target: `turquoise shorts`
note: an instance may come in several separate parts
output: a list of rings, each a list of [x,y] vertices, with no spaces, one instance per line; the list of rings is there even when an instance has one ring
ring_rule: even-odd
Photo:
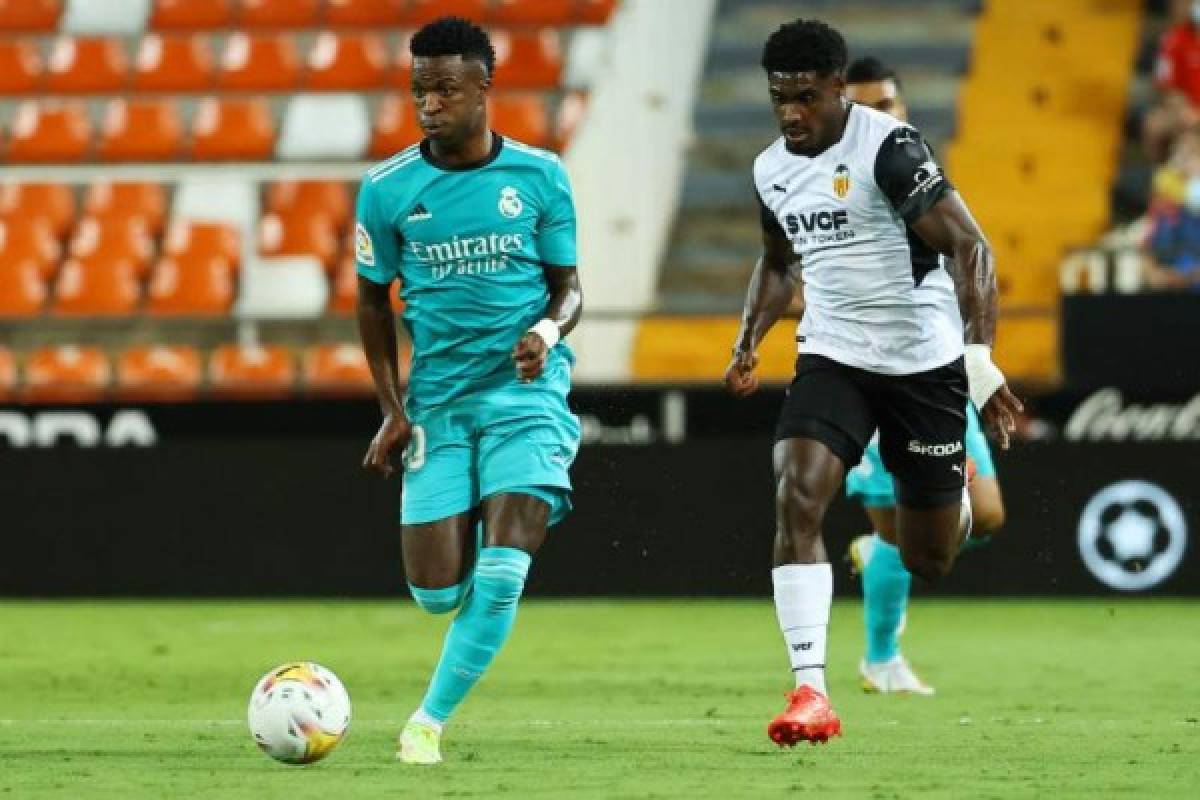
[[[880,453],[877,433],[870,441],[864,452],[861,462],[847,473],[845,484],[847,497],[858,500],[865,506],[871,508],[890,508],[896,506],[896,499],[893,478],[885,468]],[[990,448],[973,404],[968,403],[965,442],[966,455],[975,462],[977,477],[995,478],[996,471]]]
[[[506,492],[529,494],[545,500],[551,507],[550,524],[558,523],[571,510],[569,468],[577,453],[581,434],[579,420],[570,410],[566,401],[570,389],[569,366],[565,362],[552,366],[540,379],[526,385],[518,382],[472,394],[410,415],[414,436],[404,454],[401,524],[412,525],[432,522],[474,509],[487,497]]]

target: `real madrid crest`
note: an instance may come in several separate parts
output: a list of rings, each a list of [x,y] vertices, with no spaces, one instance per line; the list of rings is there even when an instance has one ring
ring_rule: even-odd
[[[501,214],[508,218],[514,218],[520,215],[523,208],[523,204],[516,189],[512,187],[505,187],[501,189],[498,205],[498,208]]]
[[[833,176],[833,189],[835,194],[839,200],[844,200],[847,196],[850,190],[850,176],[848,168],[845,164],[839,164],[835,170]]]

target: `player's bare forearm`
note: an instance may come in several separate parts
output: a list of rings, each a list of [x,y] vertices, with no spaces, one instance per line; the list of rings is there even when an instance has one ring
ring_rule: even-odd
[[[774,325],[787,311],[795,294],[796,285],[789,267],[796,260],[789,241],[764,233],[764,253],[755,266],[747,291],[741,322],[734,349],[740,352],[754,352]]]
[[[357,321],[364,352],[370,369],[382,410],[385,415],[403,418],[403,393],[400,386],[397,345],[394,314],[391,305],[388,287],[359,276],[358,283]]]
[[[966,344],[980,344],[991,346],[994,340],[997,314],[997,285],[993,253],[985,237],[957,192],[949,192],[932,208],[913,223],[912,228],[924,241],[941,254],[953,259],[954,267],[951,271],[965,325]]]
[[[573,267],[543,267],[549,293],[545,318],[552,320],[557,326],[564,337],[575,328],[582,316],[583,300],[583,293],[577,270]]]

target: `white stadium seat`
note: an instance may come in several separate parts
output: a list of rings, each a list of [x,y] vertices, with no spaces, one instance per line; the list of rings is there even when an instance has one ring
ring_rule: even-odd
[[[60,24],[60,29],[66,33],[82,35],[106,35],[137,34],[143,32],[150,10],[150,0],[68,0]]]
[[[324,312],[328,301],[329,285],[320,261],[312,256],[288,256],[282,257],[251,259],[242,272],[240,295],[234,310],[235,316],[245,320],[319,318]]]
[[[277,156],[283,160],[328,159],[359,159],[365,154],[370,137],[370,125],[368,111],[364,100],[360,95],[345,93],[315,95],[303,93],[292,98],[286,110],[277,149]]]

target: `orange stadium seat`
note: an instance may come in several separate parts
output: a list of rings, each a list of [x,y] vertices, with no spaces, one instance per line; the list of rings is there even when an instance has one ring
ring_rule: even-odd
[[[319,0],[242,0],[241,11],[238,20],[239,25],[251,28],[305,28],[314,26],[318,22]]]
[[[0,94],[25,94],[32,93],[38,88],[42,75],[43,66],[36,42],[28,39],[15,39],[11,40],[0,40]]]
[[[387,68],[387,51],[382,37],[371,34],[338,34],[324,31],[317,38],[310,51],[307,62],[308,70],[304,79],[305,86],[311,89],[363,89],[376,87],[384,85]]]
[[[170,29],[217,29],[229,27],[233,20],[233,0],[155,0],[148,27],[155,30]]]
[[[325,24],[331,26],[361,27],[390,26],[397,24],[402,18],[402,12],[408,0],[326,0]]]
[[[327,396],[342,396],[369,395],[374,391],[372,378],[366,358],[361,347],[355,344],[342,343],[317,345],[304,352],[302,367],[303,383],[309,392]]]
[[[65,316],[126,316],[134,313],[140,297],[136,266],[131,259],[123,258],[110,259],[98,258],[87,261],[72,258],[65,262],[61,269],[55,288],[53,312]]]
[[[225,397],[282,397],[291,393],[295,384],[296,372],[292,357],[288,350],[279,345],[235,345],[231,344],[216,348],[212,354],[209,365],[210,386],[214,395]]]
[[[573,22],[582,25],[602,25],[606,24],[617,4],[617,0],[576,0]]]
[[[204,222],[183,219],[171,222],[164,240],[164,255],[175,258],[194,257],[217,257],[226,261],[236,269],[240,263],[241,251],[239,229],[230,223]]]
[[[486,17],[490,0],[411,0],[409,5],[404,11],[403,24],[422,25],[439,17],[449,15],[462,17],[473,20],[481,20]]]
[[[372,157],[384,158],[392,155],[421,140],[423,134],[416,121],[415,112],[407,99],[390,93],[381,102],[373,129],[369,152]]]
[[[75,215],[75,200],[71,186],[60,183],[0,183],[0,218],[10,219],[18,216],[22,222],[37,218],[47,221],[56,237],[61,238],[74,223]]]
[[[8,401],[14,398],[17,381],[17,368],[15,356],[6,348],[0,347],[0,401]]]
[[[116,368],[116,394],[120,399],[145,402],[162,401],[181,401],[191,399],[198,393],[203,375],[202,357],[195,348],[188,346],[171,346],[158,344],[131,347],[118,356]]]
[[[11,263],[32,263],[36,265],[42,278],[47,279],[53,275],[62,256],[62,247],[55,235],[49,221],[40,217],[28,217],[15,216],[7,219],[0,219],[0,264]]]
[[[157,264],[149,281],[147,312],[154,315],[214,316],[227,313],[233,302],[235,290],[235,269],[227,259],[214,255],[192,255],[176,258],[166,257]]]
[[[116,93],[125,86],[128,76],[128,61],[123,41],[114,38],[61,36],[55,43],[51,52],[45,80],[45,90],[51,94],[74,93]]]
[[[287,34],[247,34],[238,32],[228,38],[222,57],[218,83],[222,89],[265,90],[291,89],[298,84],[300,75],[300,60],[295,41]]]
[[[357,307],[358,275],[352,247],[351,246],[339,260],[332,281],[329,311],[336,314],[353,314]],[[404,309],[404,303],[400,295],[401,283],[397,280],[392,283],[390,289],[391,306],[396,314],[401,313]]]
[[[575,10],[576,0],[537,0],[533,2],[526,0],[494,0],[488,15],[488,22],[497,25],[519,26],[523,25],[534,26],[565,26],[571,22]]]
[[[30,317],[40,315],[43,311],[48,293],[41,266],[34,258],[26,257],[14,258],[5,253],[0,260],[0,318],[9,318]]]
[[[47,101],[44,105],[33,101],[25,101],[18,107],[12,126],[12,133],[7,147],[6,160],[10,162],[75,162],[83,160],[88,150],[91,128],[86,108],[82,103],[71,101],[65,102]]]
[[[117,98],[110,101],[106,111],[97,148],[97,158],[106,161],[168,161],[178,156],[182,147],[183,127],[175,102],[169,99],[152,99],[129,100]]]
[[[549,129],[545,101],[541,93],[520,93],[518,94],[499,94],[492,97],[490,119],[494,129],[505,136],[536,147],[546,147],[549,143]]]
[[[154,250],[153,238],[145,222],[138,217],[112,217],[104,219],[84,217],[76,228],[68,247],[68,256],[86,263],[101,262],[128,261],[133,267],[137,278],[144,277]]]
[[[133,87],[140,91],[175,91],[179,92],[200,91],[211,88],[214,81],[214,65],[208,39],[200,34],[148,34],[141,40],[135,61]]]
[[[352,200],[350,191],[345,183],[338,181],[312,180],[285,180],[270,184],[266,190],[265,210],[286,216],[300,214],[306,215],[324,214],[338,231],[344,229],[350,220]]]
[[[118,218],[139,218],[153,237],[162,231],[166,209],[166,191],[162,185],[154,182],[122,182],[98,181],[88,186],[84,201],[84,214],[104,220]]]
[[[209,98],[200,101],[193,123],[192,157],[201,160],[265,160],[270,158],[274,150],[275,130],[266,99],[258,98]]]
[[[89,402],[103,399],[108,390],[111,379],[111,370],[107,356],[100,348],[69,345],[61,345],[39,349],[30,353],[25,362],[25,383],[20,395],[24,400],[34,402]]]
[[[0,31],[5,33],[26,32],[50,32],[56,29],[62,6],[62,0],[0,0]]]
[[[319,214],[313,215],[299,214],[285,217],[275,213],[266,213],[261,220],[259,230],[259,250],[262,255],[271,256],[311,255],[319,260],[327,272],[331,271],[338,248],[338,242],[334,227],[327,217]]]
[[[497,54],[495,85],[499,88],[533,88],[540,89],[553,88],[558,85],[562,71],[562,56],[557,32],[550,28],[538,31],[494,32],[492,38]]]

